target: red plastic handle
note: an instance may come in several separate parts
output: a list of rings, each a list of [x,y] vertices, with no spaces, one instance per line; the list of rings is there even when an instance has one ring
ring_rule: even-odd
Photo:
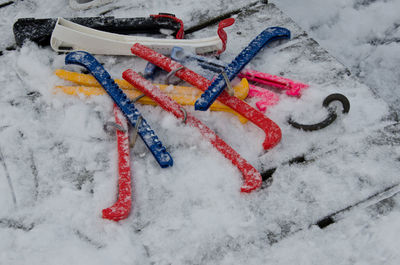
[[[244,183],[241,188],[241,192],[249,192],[261,186],[262,182],[262,178],[259,172],[243,158],[231,147],[226,143],[213,131],[195,117],[187,113],[186,116],[186,123],[194,127],[198,128],[202,135],[211,142],[211,144],[237,167],[242,173],[244,179]],[[165,110],[171,113],[179,119],[184,119],[184,114],[181,109],[183,107],[177,103],[149,81],[145,79],[135,72],[129,69],[124,71],[122,77],[136,88],[142,91],[147,96],[155,101]]]
[[[265,132],[265,138],[263,144],[263,148],[266,150],[271,148],[278,144],[281,139],[281,131],[279,126],[260,112],[241,100],[233,96],[228,96],[230,95],[224,90],[217,99],[228,106],[252,122]],[[175,70],[175,75],[194,86],[204,91],[211,85],[211,81],[194,72],[175,61],[163,55],[158,53],[151,49],[136,42],[131,49],[132,53],[154,64],[168,72]],[[183,69],[178,70],[179,68]]]
[[[109,208],[103,209],[102,214],[103,214],[103,218],[115,221],[118,221],[127,218],[130,212],[132,203],[131,184],[130,153],[129,155],[130,149],[129,145],[128,130],[127,121],[122,113],[116,105],[114,105],[115,122],[123,128],[126,128],[125,132],[120,130],[117,130],[118,161],[118,171],[119,175],[118,179],[119,193],[117,202]]]
[[[224,28],[228,27],[234,24],[235,20],[236,19],[230,18],[228,18],[223,20],[218,24],[218,28],[217,33],[221,40],[223,45],[222,47],[223,48],[218,51],[217,50],[217,54],[220,54],[226,50],[227,37],[227,33],[224,30]]]

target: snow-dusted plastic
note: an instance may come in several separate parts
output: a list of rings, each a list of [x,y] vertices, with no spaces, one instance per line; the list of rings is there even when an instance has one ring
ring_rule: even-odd
[[[224,71],[231,82],[236,77],[240,72],[263,47],[270,42],[276,40],[282,39],[286,39],[290,38],[290,32],[288,29],[279,27],[271,27],[266,29],[250,42],[248,46],[242,50],[236,58],[226,67]],[[210,106],[227,86],[226,81],[223,75],[224,74],[220,74],[212,83],[208,88],[196,102],[195,109],[203,111],[207,110]]]
[[[83,26],[101,31],[111,32],[111,33],[128,35],[142,33],[156,34],[163,32],[169,32],[177,37],[181,36],[183,31],[183,24],[181,20],[177,18],[172,14],[156,14],[146,17],[117,18],[110,16],[82,17],[65,18],[69,21]],[[50,45],[51,36],[57,23],[58,18],[20,18],[13,24],[13,30],[16,43],[18,46],[22,46],[25,41],[28,40],[32,41],[42,46]]]
[[[260,187],[262,183],[262,178],[259,172],[249,163],[243,158],[231,147],[226,143],[213,131],[195,117],[190,114],[182,111],[182,106],[162,92],[159,88],[130,69],[123,72],[123,78],[155,101],[165,110],[172,113],[174,115],[179,119],[183,119],[188,124],[199,129],[200,133],[220,152],[236,166],[241,172],[244,179],[244,183],[240,190],[243,192],[250,192]]]
[[[265,138],[263,142],[263,148],[266,150],[271,148],[278,144],[281,139],[281,131],[279,126],[260,112],[241,100],[234,96],[230,96],[226,91],[223,91],[218,98],[219,101],[228,106],[246,118],[265,132]],[[143,45],[136,43],[131,48],[132,53],[156,65],[167,72],[175,71],[175,75],[190,84],[204,91],[211,85],[211,81],[187,68],[181,64]]]
[[[290,79],[253,70],[243,69],[238,75],[239,78],[245,78],[250,81],[285,90],[287,95],[292,96],[301,96],[302,89],[309,87],[308,85],[294,81]],[[219,73],[225,69],[228,65],[227,63],[216,59],[193,54],[186,51],[180,47],[173,47],[171,54],[171,59],[183,63],[187,61],[195,61],[203,68],[216,73]],[[249,97],[256,97],[261,99],[255,103],[257,107],[260,111],[265,111],[268,106],[276,104],[279,100],[279,96],[275,93],[251,84],[249,87]]]
[[[82,86],[91,87],[102,87],[92,75],[69,71],[62,69],[56,69],[54,73],[60,78],[77,84]],[[165,91],[172,96],[191,96],[195,97],[200,95],[201,91],[195,87],[183,86],[177,86],[161,84],[155,84],[162,89],[161,90]],[[233,87],[234,91],[236,97],[240,99],[245,99],[249,93],[248,88],[249,85],[246,79],[242,79],[240,83],[239,83]],[[134,86],[122,79],[113,79],[121,89],[126,90],[136,91],[141,94],[140,92],[136,90]],[[87,92],[83,91],[80,92],[85,93]],[[89,95],[91,93],[87,93]]]
[[[146,45],[163,54],[169,55],[173,46],[179,46],[192,51],[197,54],[216,53],[223,50],[225,46],[223,40],[218,36],[199,39],[163,39],[148,37],[121,35],[92,29],[72,22],[62,18],[58,18],[57,22],[51,37],[50,43],[52,48],[58,52],[68,52],[82,50],[95,54],[116,55],[132,55],[129,48],[135,43],[139,43]],[[232,24],[221,21],[218,31],[223,31],[223,28]]]
[[[286,90],[286,94],[290,96],[301,96],[302,90],[309,87],[309,85],[303,83],[279,76],[261,72],[255,70],[247,69],[243,69],[238,75],[239,78],[245,78],[250,81],[262,84],[281,89]],[[218,73],[225,69],[229,65],[222,61],[212,58],[193,54],[186,51],[180,47],[173,47],[171,54],[171,59],[183,63],[188,60],[196,60],[201,67],[210,71]]]
[[[72,9],[77,10],[84,10],[92,8],[97,7],[113,2],[115,0],[91,0],[87,1],[83,0],[69,0],[69,4]]]
[[[248,97],[255,97],[259,99],[256,103],[257,108],[262,112],[266,111],[267,107],[270,106],[277,104],[279,100],[279,96],[275,93],[266,89],[261,88],[257,86],[251,85],[249,85],[249,90]]]
[[[130,157],[129,138],[127,121],[118,107],[114,103],[114,112],[115,120],[116,124],[122,127],[124,131],[116,129],[117,140],[118,156],[118,199],[112,206],[102,210],[102,217],[109,220],[118,221],[122,220],[128,217],[131,210],[132,202],[131,178]]]
[[[107,92],[127,118],[130,124],[135,127],[137,120],[141,115],[140,113],[118,85],[114,81],[109,74],[99,62],[89,53],[82,51],[76,51],[68,54],[65,59],[65,64],[76,64],[85,67],[96,79]],[[173,161],[172,158],[145,119],[141,118],[141,123],[138,129],[138,133],[159,164],[163,168],[168,167],[173,165]]]
[[[89,96],[94,95],[100,95],[106,93],[101,87],[101,86],[92,75],[85,74],[67,71],[58,68],[55,72],[57,76],[65,80],[79,84],[79,86],[55,86],[56,91],[61,91],[70,95],[85,95]],[[191,105],[193,106],[197,98],[201,95],[201,91],[194,87],[176,86],[157,84],[158,87],[173,99],[182,105]],[[113,79],[121,89],[123,89],[125,94],[132,100],[139,97],[142,93],[134,88],[131,84],[124,80],[118,79]],[[209,109],[213,111],[223,111],[231,113],[237,116],[237,117],[241,123],[246,123],[247,119],[242,116],[217,100]],[[242,81],[233,88],[235,92],[235,96],[241,99],[245,99],[249,92],[249,85],[246,79],[242,79]],[[156,105],[158,104],[146,96],[136,101],[142,104],[147,104]]]
[[[309,87],[309,85],[294,81],[290,79],[257,71],[245,69],[239,73],[238,77],[247,79],[250,81],[279,88],[285,90],[287,95],[292,96],[300,96],[303,89]]]

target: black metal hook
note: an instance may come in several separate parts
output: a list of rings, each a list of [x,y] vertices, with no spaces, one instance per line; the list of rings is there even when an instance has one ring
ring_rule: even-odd
[[[329,112],[328,117],[319,123],[307,125],[298,123],[294,121],[291,117],[289,117],[288,122],[292,127],[306,131],[314,131],[322,129],[328,126],[334,122],[336,120],[337,116],[336,109],[334,108],[329,108],[329,104],[334,101],[338,101],[342,103],[343,108],[342,113],[348,113],[350,109],[350,103],[348,99],[344,95],[337,93],[328,96],[324,99],[323,103],[323,107],[327,108]]]

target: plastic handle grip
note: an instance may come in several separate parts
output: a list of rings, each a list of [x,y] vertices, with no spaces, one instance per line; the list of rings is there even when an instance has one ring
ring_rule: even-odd
[[[234,110],[246,118],[265,132],[265,138],[263,142],[263,147],[265,150],[273,147],[278,144],[281,138],[281,131],[279,126],[260,112],[241,100],[234,96],[230,96],[226,91],[222,91],[222,92],[218,99],[220,101]],[[202,76],[198,74],[165,56],[143,45],[136,43],[131,48],[132,53],[154,64],[168,72],[181,68],[180,70],[176,71],[175,75],[196,87],[204,91],[210,86],[211,82]]]
[[[248,46],[242,50],[236,58],[225,68],[225,72],[231,82],[236,77],[240,72],[255,56],[265,45],[271,41],[286,38],[290,38],[290,31],[287,29],[279,27],[272,27],[266,29],[250,42]],[[221,73],[212,83],[208,88],[196,102],[195,109],[204,111],[208,109],[210,106],[217,98],[227,86],[226,81]]]
[[[82,51],[76,51],[68,54],[65,59],[65,64],[76,64],[85,67],[96,79],[107,92],[124,114],[131,125],[135,127],[137,120],[141,114],[140,113],[122,90],[118,86],[100,63],[89,53]],[[144,118],[142,120],[138,130],[138,133],[159,164],[163,168],[168,167],[173,165],[173,159]]]
[[[243,192],[249,192],[260,187],[262,183],[262,178],[259,172],[243,158],[231,147],[222,140],[218,135],[190,113],[187,113],[186,119],[186,123],[197,128],[200,132],[215,148],[235,165],[242,173],[244,179],[244,183],[240,190]],[[183,119],[184,115],[181,109],[181,105],[180,105],[165,94],[158,88],[133,71],[129,69],[122,74],[124,79],[133,85],[159,104],[163,109],[173,114],[179,119]]]
[[[103,218],[111,220],[116,221],[122,220],[128,217],[131,209],[132,203],[131,173],[130,161],[129,138],[127,122],[125,118],[118,107],[114,103],[114,108],[115,122],[120,126],[126,131],[116,130],[117,139],[118,157],[118,200],[111,206],[107,208],[102,210],[102,214]]]

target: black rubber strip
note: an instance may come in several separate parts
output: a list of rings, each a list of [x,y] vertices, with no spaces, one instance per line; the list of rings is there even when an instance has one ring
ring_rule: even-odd
[[[14,1],[8,1],[10,2],[6,2],[2,4],[0,4],[0,8],[2,8],[10,5],[14,3]]]
[[[318,221],[316,224],[319,228],[323,229],[332,224],[336,222],[335,221],[331,216],[328,216]]]
[[[397,188],[400,184],[396,184],[386,188],[385,189],[370,196],[369,197],[354,204],[346,207],[342,209],[330,214],[316,222],[315,225],[319,226],[322,230],[328,226],[337,222],[338,221],[338,217],[339,215],[352,210],[361,204],[372,200],[380,196],[384,193],[392,189]],[[399,192],[397,192],[386,198],[384,198],[378,201],[373,204],[374,205],[378,204],[389,198],[390,198],[399,194]]]
[[[185,30],[185,35],[190,34],[205,28],[212,25],[216,24],[222,20],[229,18],[234,15],[247,11],[250,8],[258,4],[259,3],[268,4],[268,0],[262,0],[254,2],[253,2],[249,4],[246,6],[236,9],[207,20],[189,28]]]
[[[300,155],[293,158],[288,161],[281,164],[282,165],[303,164],[301,163],[311,162],[314,160],[312,159],[310,160],[306,159],[305,155]],[[273,168],[268,169],[261,172],[262,180],[262,181],[266,181],[270,180],[277,169],[277,167],[273,167]]]
[[[126,34],[147,33],[151,34],[160,33],[160,29],[168,29],[173,31],[175,35],[179,30],[181,25],[176,21],[174,19],[162,17],[156,18],[148,16],[150,17],[125,18],[103,17],[86,17],[66,18],[70,21],[84,26],[103,31],[120,34]],[[13,24],[13,30],[16,43],[19,47],[23,45],[24,41],[29,40],[34,42],[42,46],[46,46],[50,44],[50,38],[57,21],[56,18],[35,19],[33,18],[20,18]]]

